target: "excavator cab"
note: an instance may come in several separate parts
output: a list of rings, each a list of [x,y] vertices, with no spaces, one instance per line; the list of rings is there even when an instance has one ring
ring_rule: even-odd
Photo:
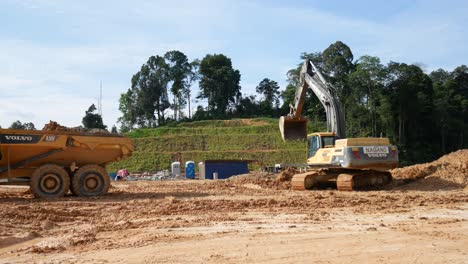
[[[332,148],[336,145],[335,144],[336,137],[334,133],[328,133],[314,133],[312,134],[307,137],[308,145],[308,159],[314,157],[317,152],[320,148]]]

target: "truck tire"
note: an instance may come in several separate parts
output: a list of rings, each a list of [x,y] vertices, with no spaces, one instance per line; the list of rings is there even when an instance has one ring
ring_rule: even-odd
[[[93,164],[89,164],[79,168],[74,174],[71,181],[71,190],[75,195],[88,197],[101,195],[107,193],[110,186],[110,179],[105,169],[101,166]]]
[[[30,187],[31,191],[35,197],[40,198],[49,198],[62,197],[68,192],[70,184],[70,177],[64,168],[54,164],[47,164],[41,166],[34,171],[30,180]]]

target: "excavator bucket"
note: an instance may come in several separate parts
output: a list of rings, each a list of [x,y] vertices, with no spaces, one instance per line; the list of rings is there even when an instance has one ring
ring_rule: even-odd
[[[279,126],[282,138],[284,141],[289,140],[305,140],[307,137],[307,118],[303,117],[298,118],[294,118],[286,116],[281,116],[279,120]]]

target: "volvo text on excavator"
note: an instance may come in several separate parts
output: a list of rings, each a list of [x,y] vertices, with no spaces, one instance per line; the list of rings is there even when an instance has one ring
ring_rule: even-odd
[[[307,139],[308,144],[307,159],[308,168],[307,172],[294,175],[292,179],[292,189],[301,190],[317,188],[324,186],[336,185],[338,190],[348,191],[383,186],[390,183],[392,179],[389,170],[398,166],[398,152],[396,146],[391,145],[388,138],[345,138],[345,119],[341,103],[333,86],[327,82],[315,65],[309,60],[305,60],[300,73],[300,81],[295,94],[294,102],[290,106],[290,113],[286,116],[282,116],[278,122],[283,140],[290,140]],[[301,115],[305,97],[308,88],[310,88],[317,97],[325,109],[327,122],[327,132],[318,132],[307,135],[306,129],[307,125],[307,118]]]

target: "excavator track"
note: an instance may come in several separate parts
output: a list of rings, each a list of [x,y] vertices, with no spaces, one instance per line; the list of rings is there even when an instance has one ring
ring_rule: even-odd
[[[376,188],[380,188],[390,183],[391,183],[392,179],[391,174],[387,172],[367,171],[355,174],[342,173],[344,174],[339,174],[336,181],[337,185],[337,189],[340,191],[349,191],[367,189],[372,188],[372,189]]]
[[[307,173],[295,174],[291,180],[291,189],[301,191],[305,190],[312,189],[316,184],[315,176],[317,176],[317,172],[305,172]]]
[[[337,190],[342,191],[353,191],[354,189],[354,180],[353,182],[354,175],[348,174],[339,174],[336,181],[337,185]]]
[[[291,181],[291,189],[301,191],[308,190],[325,186],[330,187],[330,183],[336,182],[336,188],[340,191],[348,191],[372,189],[380,188],[392,182],[391,174],[388,172],[384,172],[369,170],[363,170],[359,171],[355,170],[340,170],[338,171],[334,170],[322,169],[294,175]]]

